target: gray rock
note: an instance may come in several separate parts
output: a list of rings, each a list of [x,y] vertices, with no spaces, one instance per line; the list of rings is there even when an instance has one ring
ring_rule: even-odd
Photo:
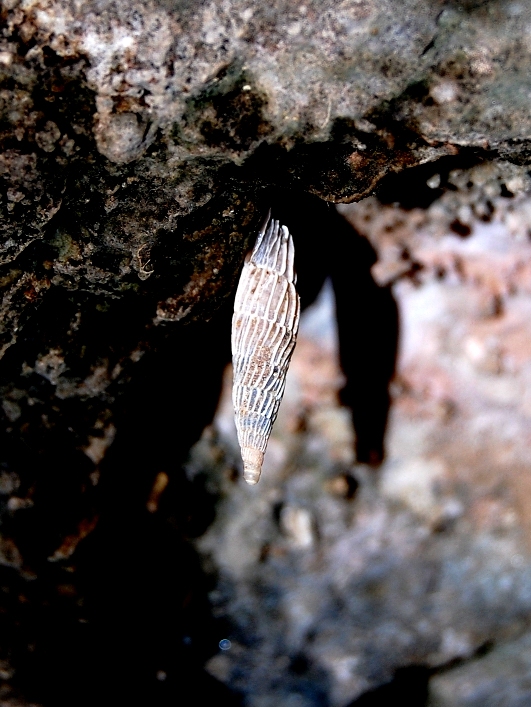
[[[531,703],[531,637],[527,634],[516,640],[506,644],[499,645],[486,656],[432,678],[429,684],[429,707],[524,707]]]

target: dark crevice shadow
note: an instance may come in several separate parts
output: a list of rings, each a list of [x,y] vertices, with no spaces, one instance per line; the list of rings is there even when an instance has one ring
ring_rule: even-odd
[[[421,666],[412,666],[397,670],[392,681],[386,684],[365,693],[347,707],[394,707],[398,705],[404,705],[408,707],[426,707],[428,696],[428,684],[429,678],[432,673],[428,668]]]
[[[426,209],[447,191],[455,191],[456,187],[451,181],[451,173],[455,170],[467,170],[484,162],[484,156],[480,150],[474,149],[464,149],[457,155],[448,155],[427,163],[408,168],[398,172],[390,172],[380,181],[375,190],[378,200],[383,204],[399,203],[402,209],[409,210],[416,208]],[[431,187],[429,182],[436,174],[439,178]]]
[[[398,308],[389,288],[379,287],[371,276],[370,268],[376,261],[376,254],[369,242],[358,234],[352,226],[339,214],[334,206],[311,196],[276,191],[270,194],[273,217],[286,224],[294,236],[298,280],[297,285],[303,309],[314,301],[327,277],[331,278],[335,294],[341,366],[348,381],[341,392],[342,403],[351,409],[356,436],[356,454],[358,462],[376,465],[382,462],[385,454],[384,441],[390,404],[389,384],[395,370],[398,338]]]
[[[188,481],[180,468],[189,450],[212,419],[219,399],[223,371],[230,357],[230,307],[226,307],[209,323],[174,326],[144,355],[124,393],[116,399],[113,411],[118,433],[101,466],[101,478],[92,495],[97,521],[95,529],[81,542],[73,557],[62,563],[45,563],[38,578],[25,589],[21,580],[21,593],[33,592],[26,604],[18,604],[15,592],[10,631],[17,654],[14,688],[43,707],[89,707],[93,705],[147,704],[159,707],[202,704],[213,700],[228,707],[241,705],[240,697],[204,671],[204,662],[219,650],[218,643],[225,633],[222,625],[212,617],[208,599],[211,580],[205,574],[188,537],[202,533],[213,519],[213,504]],[[146,505],[155,478],[162,471],[170,479],[157,514],[149,512]],[[56,504],[67,504],[70,499],[59,490]]]
[[[114,682],[122,700],[120,685],[135,685],[135,699],[142,690],[149,704],[194,704],[211,699],[228,706],[240,704],[238,696],[202,670],[203,663],[217,651],[223,630],[212,617],[207,596],[211,587],[187,538],[203,532],[213,520],[214,509],[205,493],[199,494],[183,473],[181,466],[189,450],[213,418],[220,396],[223,371],[230,357],[230,330],[231,312],[226,306],[211,322],[178,327],[158,349],[147,353],[116,412],[118,433],[102,468],[101,490],[106,499],[99,526],[85,549],[92,552],[85,567],[94,620],[106,636],[105,647],[114,637],[125,650],[122,666],[123,678]],[[158,514],[149,513],[146,504],[155,476],[162,471],[170,478]],[[108,663],[112,666],[112,650],[106,649]],[[155,679],[161,670],[166,676],[163,681]]]
[[[372,278],[370,267],[375,261],[375,254],[368,241],[356,234],[348,223],[340,217],[336,223],[338,235],[338,251],[341,255],[334,264],[332,271],[332,280],[336,297],[336,307],[341,365],[348,381],[341,392],[341,402],[351,408],[356,436],[356,456],[359,463],[380,464],[385,456],[384,441],[390,404],[389,383],[395,372],[398,336],[398,308],[389,288],[379,287]]]

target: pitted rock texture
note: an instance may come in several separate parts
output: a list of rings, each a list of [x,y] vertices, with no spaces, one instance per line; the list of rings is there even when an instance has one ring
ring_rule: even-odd
[[[529,53],[526,40],[531,14],[523,3],[403,2],[399,13],[393,2],[308,3],[286,7],[281,1],[260,8],[245,2],[3,2],[0,65],[2,125],[0,175],[4,182],[1,205],[5,234],[1,247],[3,263],[9,263],[38,239],[47,243],[20,261],[22,274],[31,272],[31,296],[22,296],[28,280],[6,270],[6,296],[13,298],[15,311],[4,325],[3,346],[11,344],[24,320],[23,303],[30,312],[51,286],[109,292],[147,291],[159,322],[158,302],[168,301],[169,319],[191,316],[197,299],[208,301],[211,312],[225,295],[247,246],[247,227],[258,220],[244,194],[262,209],[269,198],[256,193],[269,185],[306,190],[332,201],[353,201],[371,192],[385,173],[470,148],[494,158],[499,154],[526,163],[531,124],[527,109]],[[227,260],[229,286],[212,287],[209,266],[186,243],[203,237],[193,219],[185,219],[211,200],[208,219],[226,218],[234,235],[235,260]],[[170,275],[159,293],[142,284],[150,274],[160,285],[165,276],[150,255],[151,247],[164,242],[164,234],[182,246],[176,283]],[[201,274],[183,276],[182,262],[191,260]],[[232,205],[234,199],[247,212],[246,218]]]

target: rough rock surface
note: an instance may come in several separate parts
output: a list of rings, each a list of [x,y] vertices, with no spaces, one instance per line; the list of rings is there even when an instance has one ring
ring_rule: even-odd
[[[486,656],[443,675],[433,678],[430,687],[430,707],[473,707],[478,706],[493,707],[504,704],[508,707],[523,707],[531,701],[530,673],[531,663],[531,637],[527,634],[521,638],[507,644],[502,644]]]
[[[404,2],[398,14],[395,3],[364,0],[310,3],[287,7],[281,2],[258,8],[245,2],[44,2],[3,0],[0,58],[2,129],[0,150],[1,206],[5,232],[1,250],[4,273],[2,279],[9,315],[3,317],[4,347],[13,342],[25,319],[50,288],[86,290],[107,296],[134,294],[150,302],[150,321],[201,316],[200,302],[212,311],[230,288],[247,243],[248,225],[259,218],[254,209],[263,199],[260,188],[272,185],[309,191],[333,201],[352,201],[370,192],[385,173],[470,148],[493,159],[498,155],[526,162],[531,125],[527,108],[529,49],[526,39],[531,20],[531,10],[518,2]]]
[[[437,569],[447,548],[448,557],[464,558],[483,536],[461,529],[483,517],[487,534],[500,522],[503,541],[478,575],[464,567],[473,588],[510,573],[513,588],[499,626],[521,626],[514,616],[527,615],[525,588],[519,594],[527,560],[505,571],[504,541],[514,557],[527,557],[517,537],[524,516],[528,404],[526,198],[531,119],[528,113],[531,10],[522,2],[348,0],[258,5],[238,0],[2,0],[0,3],[0,701],[81,707],[101,702],[103,686],[111,681],[121,702],[142,697],[149,704],[176,703],[187,680],[208,699],[238,699],[222,685],[239,686],[229,668],[217,682],[201,669],[217,649],[220,628],[208,609],[209,580],[187,540],[203,534],[217,513],[216,529],[224,510],[215,510],[218,481],[210,491],[201,473],[184,478],[179,466],[205,425],[211,421],[228,357],[230,298],[253,232],[268,206],[274,205],[295,233],[302,300],[308,305],[329,275],[335,290],[344,380],[316,389],[304,404],[311,412],[324,394],[328,405],[321,421],[315,419],[315,452],[322,467],[315,477],[295,471],[293,485],[338,513],[347,538],[362,532],[357,509],[365,509],[369,532],[388,542],[387,522],[396,524],[396,558],[409,558],[425,543]],[[302,683],[338,703],[390,677],[396,667],[417,659],[432,666],[473,650],[495,630],[495,616],[479,631],[471,615],[454,645],[444,634],[456,621],[427,610],[426,648],[415,633],[406,650],[382,637],[374,646],[393,646],[355,666],[329,653],[328,665],[294,660],[296,694]],[[282,561],[301,568],[321,542],[310,500],[274,506],[271,535],[304,546]],[[415,513],[401,509],[411,455],[399,445],[396,430],[405,411],[427,416],[433,423],[411,424],[423,447],[416,469],[427,464],[441,497],[423,487]],[[376,466],[383,458],[389,382],[395,365],[398,302],[412,359],[401,359],[388,438],[389,460],[374,480],[354,460]],[[437,317],[469,317],[458,331],[463,331],[464,353],[450,324],[443,332],[424,318],[424,309],[437,306]],[[354,202],[379,191],[349,214],[362,239],[323,202]],[[477,436],[477,494],[460,455]],[[342,431],[333,451],[324,453],[321,426]],[[440,585],[450,593],[457,586],[456,607],[464,607],[466,589],[459,579]],[[451,528],[449,545],[432,539],[432,525]],[[321,541],[333,547],[342,533],[333,521]],[[433,332],[424,350],[411,333],[420,327]],[[340,387],[357,435],[334,399]],[[362,333],[366,346],[349,343],[348,326]],[[437,366],[434,351],[445,336],[447,346]],[[248,654],[252,685],[263,685]],[[486,229],[461,242],[480,219]],[[498,594],[484,600],[485,608],[497,607]],[[263,568],[276,556],[265,548]],[[433,449],[423,435],[441,438]],[[419,365],[415,358],[429,357],[432,366]],[[373,556],[358,548],[360,562]],[[343,657],[359,655],[352,644]]]

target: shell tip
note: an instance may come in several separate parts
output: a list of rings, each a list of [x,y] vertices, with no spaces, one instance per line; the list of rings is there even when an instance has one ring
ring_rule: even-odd
[[[263,461],[264,457],[264,453],[259,450],[247,447],[243,447],[242,450],[242,456],[244,468],[244,479],[249,485],[253,485],[257,484],[260,478]]]

